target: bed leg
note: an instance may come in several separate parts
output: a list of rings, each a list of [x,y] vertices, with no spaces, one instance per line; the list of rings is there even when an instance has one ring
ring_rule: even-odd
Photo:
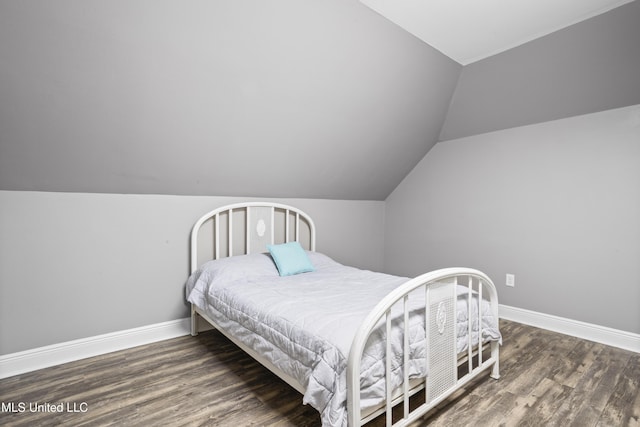
[[[499,369],[499,361],[496,361],[492,368],[492,370],[490,376],[492,378],[496,380],[497,380],[500,378]]]
[[[193,336],[197,336],[198,334],[199,327],[198,323],[198,317],[199,317],[195,309],[195,307],[192,303],[191,308],[191,335]]]
[[[492,355],[496,360],[492,368],[491,372],[490,377],[496,380],[500,379],[499,368],[499,343],[497,342],[492,342],[491,345],[491,351]]]

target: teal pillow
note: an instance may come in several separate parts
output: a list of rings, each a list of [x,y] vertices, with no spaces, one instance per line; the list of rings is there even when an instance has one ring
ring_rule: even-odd
[[[306,253],[299,243],[300,242],[292,242],[288,243],[275,245],[267,245],[267,248],[276,265],[279,272],[280,276],[288,276],[306,272],[311,272],[315,270]]]

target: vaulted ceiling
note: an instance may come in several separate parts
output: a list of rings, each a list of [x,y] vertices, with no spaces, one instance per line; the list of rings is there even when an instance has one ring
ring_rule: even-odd
[[[521,0],[515,1],[493,0],[454,0],[446,1],[424,0],[360,0],[365,4],[451,58],[463,65],[477,61],[507,50],[613,9],[634,0]]]
[[[0,3],[0,189],[24,190],[361,199],[384,199],[437,140],[461,66],[353,0],[232,0],[216,1],[180,0],[111,2],[102,0],[62,0],[58,2],[12,0]]]
[[[465,107],[484,83],[483,73],[495,74],[492,67],[469,68],[492,58],[464,67],[460,64],[514,43],[503,38],[501,48],[491,47],[459,55],[438,40],[421,40],[356,0],[228,0],[213,2],[176,0],[112,2],[100,0],[64,0],[53,2],[10,0],[0,5],[0,190],[14,190],[287,197],[384,200],[439,139],[444,128],[449,137],[487,130],[486,126],[467,127],[469,120],[479,115]],[[468,38],[454,37],[460,46],[475,46],[477,36],[470,32]],[[456,16],[441,15],[444,29],[456,29]],[[491,21],[494,27],[513,20],[512,12],[505,10],[501,19]],[[545,110],[547,100],[536,105],[538,110]]]

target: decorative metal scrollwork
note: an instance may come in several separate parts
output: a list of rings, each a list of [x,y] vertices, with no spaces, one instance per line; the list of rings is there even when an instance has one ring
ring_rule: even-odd
[[[263,219],[261,219],[257,222],[256,227],[256,231],[259,237],[263,237],[265,233],[266,229],[266,225]]]
[[[438,307],[436,315],[436,323],[438,327],[438,332],[442,335],[444,332],[445,327],[447,318],[446,310],[446,306],[444,301],[441,301],[438,306]]]

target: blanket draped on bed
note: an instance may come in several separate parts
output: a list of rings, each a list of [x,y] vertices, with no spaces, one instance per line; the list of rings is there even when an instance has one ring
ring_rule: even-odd
[[[323,426],[346,426],[346,368],[350,346],[356,331],[366,316],[385,295],[409,279],[344,266],[319,253],[309,252],[309,256],[317,271],[281,278],[268,254],[243,255],[212,261],[204,265],[188,279],[186,287],[187,300],[206,312],[219,326],[256,351],[305,387],[303,402],[312,406],[320,412]],[[384,328],[378,328],[372,335],[363,355],[361,377],[361,403],[363,407],[378,405],[385,395],[385,357]],[[409,378],[426,376],[425,367],[424,292],[409,297],[410,307],[415,309],[410,318],[410,359]],[[467,314],[468,316],[466,287],[458,298],[457,328],[459,353],[467,348],[468,339]],[[397,356],[392,362],[394,386],[402,384],[402,320],[393,320],[399,327],[392,330],[392,349]],[[487,302],[483,300],[483,340],[500,340],[496,321],[492,316]],[[472,342],[478,342],[477,320],[472,326]],[[477,300],[472,307],[472,318],[477,319]]]

